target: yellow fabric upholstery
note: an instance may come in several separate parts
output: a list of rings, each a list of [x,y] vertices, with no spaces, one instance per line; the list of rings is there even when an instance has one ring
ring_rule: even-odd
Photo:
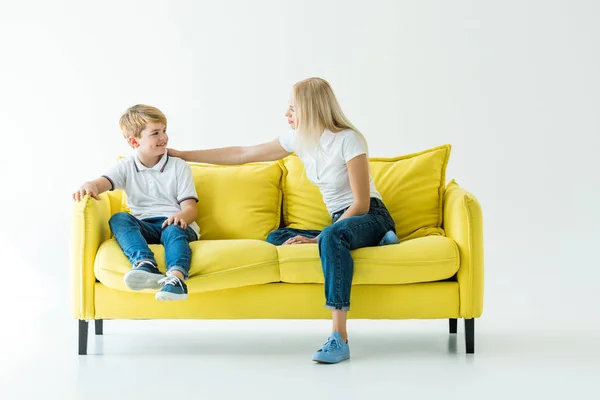
[[[263,241],[268,233],[283,224],[296,228],[321,229],[331,223],[318,189],[309,182],[297,157],[291,156],[279,162],[227,167],[191,164],[200,201],[198,205],[201,240],[191,243],[192,261],[188,285],[190,296],[189,301],[157,302],[153,293],[129,291],[123,283],[123,276],[131,267],[110,232],[108,221],[113,214],[124,210],[124,194],[119,191],[103,193],[98,201],[88,198],[73,206],[71,251],[72,313],[77,319],[216,318],[330,318],[331,314],[324,306],[323,276],[316,245],[304,245],[276,247]],[[446,188],[443,184],[450,146],[442,146],[422,152],[392,159],[371,159],[370,164],[374,180],[397,224],[398,236],[403,238],[402,244],[353,250],[355,268],[349,318],[472,318],[481,316],[483,304],[483,235],[481,207],[475,197],[452,181]],[[165,271],[164,252],[162,245],[151,245],[161,270]]]
[[[442,225],[442,204],[445,187],[445,174],[451,148],[449,144],[420,152],[394,158],[370,158],[371,173],[376,187],[396,224],[397,236],[402,240],[432,235],[443,235]],[[298,157],[292,155],[281,161],[284,170],[283,181],[283,221],[285,226],[298,229],[315,229],[320,230],[331,224],[331,218],[327,211],[318,188],[309,181],[305,174],[303,164]]]
[[[283,195],[283,225],[290,228],[299,229],[308,229],[321,230],[331,224],[331,217],[328,213],[321,194],[317,186],[311,183],[306,175],[302,161],[295,155],[291,155],[280,161],[283,171],[282,185]]]
[[[370,163],[373,178],[376,187],[382,196],[384,202],[396,224],[397,235],[401,240],[405,240],[434,234],[443,236],[442,223],[442,205],[445,187],[445,174],[451,148],[449,144],[417,153],[395,158],[373,158]]]
[[[275,282],[279,282],[280,278],[276,247],[259,240],[201,240],[190,243],[192,254],[191,266],[187,283],[189,293],[224,289]],[[115,239],[111,239],[101,244],[96,258],[95,269],[95,276],[102,283],[108,287],[119,290],[129,291],[123,280],[125,274],[131,269],[131,265],[121,250]],[[165,273],[166,269],[164,249],[163,245],[149,245],[155,256],[160,270]]]
[[[282,171],[277,162],[271,163],[249,164],[239,166],[217,166],[198,164],[191,164],[192,171],[199,199],[197,222],[201,230],[201,239],[206,240],[231,239],[250,239],[265,240],[269,232],[278,228],[280,223],[281,203],[281,191],[280,186]]]
[[[200,227],[201,239],[206,240],[231,239],[250,239],[265,240],[268,234],[279,227],[281,210],[281,193],[280,184],[283,171],[277,162],[248,164],[239,166],[222,166],[202,164],[190,164],[199,200],[197,223]],[[126,202],[126,196],[124,192],[116,191],[122,194],[122,211],[131,212]]]
[[[465,318],[477,318],[482,314],[483,304],[483,289],[484,271],[483,248],[483,226],[481,206],[478,201],[473,195],[462,188],[454,180],[449,183],[446,193],[444,204],[444,225],[447,236],[457,244],[460,254],[461,263],[457,276],[460,294],[460,315]]]
[[[354,262],[353,285],[376,284],[400,284],[437,281],[451,278],[457,272],[459,265],[458,249],[453,241],[445,237],[431,236],[408,241],[395,245],[362,248],[352,251]],[[308,244],[293,246],[283,246],[277,247],[281,274],[281,281],[291,283],[323,283],[324,281],[318,249],[316,244]]]
[[[152,294],[121,291],[109,288],[100,283],[96,283],[95,294],[95,319],[322,319],[331,318],[331,312],[324,307],[323,285],[315,284],[298,284],[278,283],[249,286],[232,289],[190,294],[188,301],[160,302],[155,300]],[[458,284],[454,282],[434,282],[436,283],[397,285],[359,285],[352,288],[351,296],[352,310],[347,314],[350,319],[418,319],[457,318],[459,311]]]
[[[108,222],[112,213],[111,208],[111,200],[108,193],[102,193],[99,202],[87,196],[83,201],[73,204],[71,224],[72,239],[70,244],[71,266],[72,312],[81,319],[94,319],[94,313],[94,263],[98,249],[102,243],[110,238],[111,234]]]

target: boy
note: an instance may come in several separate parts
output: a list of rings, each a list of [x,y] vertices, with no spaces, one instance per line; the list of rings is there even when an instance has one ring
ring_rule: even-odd
[[[100,178],[83,184],[73,195],[74,201],[80,201],[88,194],[98,201],[98,195],[108,190],[121,189],[126,192],[131,213],[119,212],[111,217],[109,225],[117,241],[133,267],[124,277],[125,285],[132,290],[161,289],[156,294],[156,300],[184,300],[188,298],[187,285],[183,282],[188,278],[191,256],[189,243],[199,239],[199,226],[194,222],[197,217],[196,204],[198,200],[190,167],[183,159],[167,156],[168,137],[166,131],[167,120],[164,114],[157,108],[145,105],[135,105],[127,110],[120,119],[120,127],[129,145],[136,150],[136,155],[122,160]],[[147,244],[164,244],[167,269],[166,277],[158,270],[156,259]]]

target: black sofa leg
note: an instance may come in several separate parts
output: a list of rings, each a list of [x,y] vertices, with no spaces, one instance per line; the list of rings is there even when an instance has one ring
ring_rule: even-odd
[[[449,333],[452,334],[456,334],[457,332],[457,319],[449,319]]]
[[[95,320],[95,334],[98,335],[103,335],[103,320],[101,319],[97,320]]]
[[[84,320],[79,320],[79,350],[79,355],[87,355],[88,330],[88,322]]]
[[[469,354],[473,354],[474,352],[475,344],[474,346],[475,336],[475,331],[474,329],[475,319],[471,318],[473,319],[465,319],[465,333],[466,353]]]

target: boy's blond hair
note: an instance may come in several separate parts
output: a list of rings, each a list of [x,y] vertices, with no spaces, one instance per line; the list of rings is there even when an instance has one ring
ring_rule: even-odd
[[[123,134],[126,139],[130,137],[141,138],[141,133],[146,127],[148,123],[163,123],[166,127],[167,121],[166,116],[161,111],[155,107],[139,104],[131,107],[121,116],[119,124]]]

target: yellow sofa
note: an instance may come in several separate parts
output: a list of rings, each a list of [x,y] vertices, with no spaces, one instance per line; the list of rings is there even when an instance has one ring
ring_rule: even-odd
[[[197,221],[201,229],[201,240],[191,243],[192,261],[188,283],[189,301],[157,302],[151,292],[132,292],[123,284],[123,276],[131,267],[111,234],[108,223],[112,214],[128,210],[124,193],[117,191],[102,193],[99,202],[89,197],[73,206],[71,251],[72,313],[79,322],[79,355],[87,352],[88,321],[95,320],[96,334],[102,334],[103,319],[330,319],[330,311],[324,307],[323,278],[316,244],[276,247],[264,241],[269,232],[281,226],[309,229],[321,229],[331,222],[318,189],[309,182],[298,158],[293,155],[279,162],[226,166],[191,164],[199,197]],[[450,333],[456,333],[457,318],[465,318],[466,353],[474,353],[474,318],[481,316],[483,300],[483,245],[481,208],[475,197],[453,181],[446,185],[446,169],[451,147],[444,145],[418,153],[388,159],[372,158],[370,164],[373,179],[395,221],[400,244],[353,250],[355,266],[349,319],[450,319]],[[161,245],[151,245],[161,270],[165,271],[164,250]]]

